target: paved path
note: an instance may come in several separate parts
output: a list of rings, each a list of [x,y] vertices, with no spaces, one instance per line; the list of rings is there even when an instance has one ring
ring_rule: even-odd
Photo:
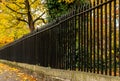
[[[0,81],[36,81],[38,80],[31,75],[23,72],[16,68],[11,67],[5,64],[0,63]]]

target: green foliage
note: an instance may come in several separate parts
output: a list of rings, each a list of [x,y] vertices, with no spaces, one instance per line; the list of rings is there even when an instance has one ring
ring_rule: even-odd
[[[52,21],[52,20],[57,18],[58,17],[59,17],[64,14],[66,14],[69,10],[70,9],[72,8],[75,3],[75,0],[72,1],[74,2],[68,3],[67,2],[60,0],[62,1],[58,0],[47,0],[47,5],[46,6],[48,10],[47,13],[48,11],[48,18],[47,16],[48,20],[48,21]]]
[[[62,15],[69,13],[69,12],[71,9],[75,9],[75,8],[80,6],[80,4],[85,2],[86,1],[88,0],[46,0],[47,3],[46,6],[48,10],[47,11],[48,15],[47,13],[47,18],[49,22],[61,16]]]

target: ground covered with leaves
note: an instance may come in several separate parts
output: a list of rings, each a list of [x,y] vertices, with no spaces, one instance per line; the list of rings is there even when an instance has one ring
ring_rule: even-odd
[[[44,81],[42,80],[37,80],[39,79],[31,74],[32,72],[30,74],[30,71],[20,68],[13,67],[6,64],[0,63],[0,81]],[[34,73],[34,75],[35,75],[35,74]]]

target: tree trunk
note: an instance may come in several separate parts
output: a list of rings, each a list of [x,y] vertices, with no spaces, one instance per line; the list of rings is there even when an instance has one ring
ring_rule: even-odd
[[[27,10],[28,22],[29,28],[31,32],[35,30],[35,28],[32,16],[30,10],[31,12],[30,5],[30,4],[28,0],[25,0],[25,2]]]
[[[29,28],[31,32],[35,30],[35,27],[32,21],[30,22],[29,23]]]

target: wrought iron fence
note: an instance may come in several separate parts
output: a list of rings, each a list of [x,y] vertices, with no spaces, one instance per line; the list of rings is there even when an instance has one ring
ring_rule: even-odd
[[[29,63],[33,64],[37,64],[41,66],[56,68],[63,69],[78,70],[86,72],[96,73],[108,75],[120,76],[120,19],[120,0],[91,0],[91,2],[86,1],[85,4],[81,3],[80,7],[73,10],[68,14],[66,14],[52,22],[39,29],[28,35],[27,35],[20,39],[0,49],[0,58],[13,61]]]

